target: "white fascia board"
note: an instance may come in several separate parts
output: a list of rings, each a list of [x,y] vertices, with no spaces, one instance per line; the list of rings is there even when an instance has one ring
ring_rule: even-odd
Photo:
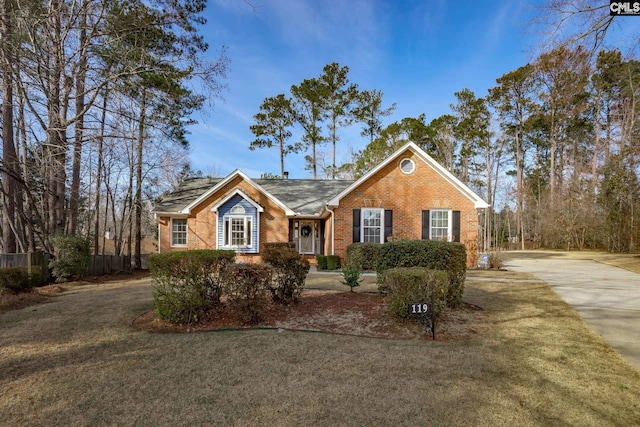
[[[383,168],[396,159],[404,152],[408,149],[418,156],[423,161],[464,195],[473,202],[476,209],[485,208],[490,206],[484,200],[463,183],[414,143],[410,141],[395,152],[386,159],[339,194],[328,202],[327,205],[333,207],[338,207],[341,199],[348,194]]]
[[[202,195],[188,205],[180,211],[181,213],[190,214],[193,208],[201,203],[209,197],[209,196],[232,180],[235,176],[245,176],[239,169],[238,168],[221,181],[202,194]]]
[[[284,210],[287,216],[292,216],[296,214],[280,201],[256,183],[241,171],[237,169],[204,193],[194,201],[179,212],[181,213],[190,214],[192,209],[204,201],[212,194],[229,183],[233,179],[236,177],[240,177],[259,191],[267,196],[272,201]],[[248,198],[246,199],[250,200],[252,199]]]
[[[355,189],[388,164],[392,161],[403,151],[412,143],[410,141],[386,159],[349,186],[340,193],[335,197],[327,202],[327,205],[333,207],[338,207],[341,199]]]
[[[316,220],[325,219],[330,215],[321,213],[315,214],[302,214],[296,213],[293,215],[286,215],[292,219],[309,220]]]
[[[157,211],[159,212],[154,212],[154,214],[158,220],[162,217],[185,218],[189,217],[187,216],[189,215],[181,212],[163,212]]]
[[[211,209],[212,212],[217,212],[219,207],[224,204],[234,196],[239,195],[257,209],[258,212],[263,212],[264,210],[262,206],[261,206],[247,195],[241,189],[236,189],[230,193],[220,201],[214,205]]]
[[[414,153],[435,170],[440,175],[453,185],[459,191],[475,204],[473,206],[477,209],[490,207],[490,205],[486,202],[470,188],[425,152],[417,146],[415,146],[416,150]]]

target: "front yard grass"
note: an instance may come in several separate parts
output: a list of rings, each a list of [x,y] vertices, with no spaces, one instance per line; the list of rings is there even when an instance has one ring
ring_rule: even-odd
[[[464,300],[482,307],[492,318],[494,327],[473,338],[443,342],[376,339],[301,332],[254,331],[177,334],[148,334],[128,327],[132,319],[152,306],[149,280],[78,287],[46,304],[0,314],[0,425],[325,425],[637,425],[640,408],[640,374],[591,331],[570,307],[560,300],[545,283],[509,272],[481,273],[481,280],[468,279]],[[335,276],[338,289],[348,291]]]

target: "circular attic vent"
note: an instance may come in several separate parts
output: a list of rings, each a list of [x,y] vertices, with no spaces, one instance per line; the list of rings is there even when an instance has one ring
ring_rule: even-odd
[[[403,173],[407,174],[411,174],[415,169],[415,164],[413,160],[406,158],[407,159],[403,159],[400,163],[400,168]]]

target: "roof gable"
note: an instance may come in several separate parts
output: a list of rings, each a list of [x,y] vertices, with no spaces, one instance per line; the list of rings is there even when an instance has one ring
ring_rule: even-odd
[[[408,150],[412,152],[439,175],[453,186],[462,194],[474,203],[476,209],[489,207],[489,204],[458,179],[413,142],[408,142],[382,162],[375,167],[345,189],[327,203],[330,206],[335,207],[339,206],[340,200],[353,191],[376,174],[378,172],[399,157]]]
[[[197,206],[234,179],[234,178],[239,177],[260,192],[267,196],[270,200],[283,209],[288,216],[293,216],[294,212],[283,203],[268,192],[237,168],[236,170],[220,181],[186,206],[179,212],[185,214],[190,214],[192,209]]]
[[[212,207],[211,210],[213,212],[217,212],[219,208],[230,200],[237,195],[239,196],[253,206],[259,213],[264,211],[263,207],[258,204],[241,190],[240,189],[236,189],[231,192]]]
[[[203,202],[214,193],[227,184],[235,177],[239,176],[268,197],[284,210],[288,216],[320,216],[324,214],[327,201],[354,182],[350,180],[323,180],[301,179],[251,179],[238,170],[226,178],[193,178],[182,183],[178,189],[164,197],[162,201],[155,206],[156,214],[175,215],[188,215],[194,207]],[[225,197],[232,197],[235,193],[233,189],[231,194]]]

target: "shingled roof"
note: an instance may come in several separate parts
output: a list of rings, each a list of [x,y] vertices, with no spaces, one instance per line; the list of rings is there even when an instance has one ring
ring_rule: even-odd
[[[328,201],[339,194],[354,182],[350,180],[322,180],[300,179],[253,179],[251,180],[280,202],[298,215],[309,216],[322,214]],[[177,214],[217,184],[224,180],[224,178],[194,178],[185,180],[175,191],[166,195],[154,208],[157,213]]]

